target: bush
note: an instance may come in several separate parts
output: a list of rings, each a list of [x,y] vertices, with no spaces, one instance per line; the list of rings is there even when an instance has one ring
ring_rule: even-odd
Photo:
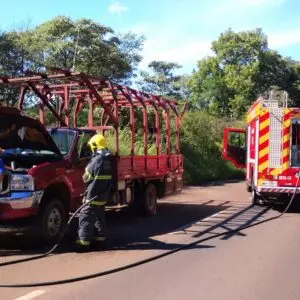
[[[122,129],[119,129],[119,154],[122,155],[126,156],[131,154],[131,140],[130,131],[128,127],[126,127]],[[140,134],[136,134],[135,137],[135,154],[138,155],[143,155],[144,153],[144,145],[143,136]],[[115,151],[115,139],[114,135],[112,131],[108,131],[105,135],[108,147],[113,154]],[[151,155],[156,155],[156,147],[155,142],[153,143],[149,143],[148,146],[148,154]]]
[[[242,178],[244,175],[243,171],[235,169],[230,163],[222,160],[221,153],[222,149],[223,129],[226,127],[240,127],[244,124],[241,122],[227,122],[223,119],[210,116],[203,112],[187,112],[182,123],[181,134],[181,151],[184,156],[184,179],[186,184],[198,184],[213,180],[219,180],[237,178]]]

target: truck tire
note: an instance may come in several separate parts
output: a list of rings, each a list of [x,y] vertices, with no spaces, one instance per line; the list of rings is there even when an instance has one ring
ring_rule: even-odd
[[[140,184],[136,184],[134,188],[134,198],[131,206],[135,211],[138,215],[151,216],[156,215],[157,211],[157,191],[155,185],[151,183],[150,183],[146,185]]]
[[[43,242],[49,243],[53,243],[57,241],[59,236],[62,229],[66,223],[66,210],[62,202],[55,196],[49,196],[49,198],[45,199],[45,203],[42,208],[40,212],[39,219],[41,234]]]
[[[149,183],[146,187],[144,194],[143,201],[143,208],[145,215],[149,216],[153,216],[157,214],[157,191],[155,185],[151,183]]]

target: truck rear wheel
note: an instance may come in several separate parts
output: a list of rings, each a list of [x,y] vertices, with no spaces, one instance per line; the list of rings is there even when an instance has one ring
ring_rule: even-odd
[[[144,194],[143,201],[144,208],[144,212],[147,216],[151,216],[156,215],[157,211],[157,191],[155,185],[151,183],[149,183],[146,187]]]
[[[155,185],[151,183],[150,183],[145,186],[143,185],[137,185],[135,186],[134,195],[134,199],[132,205],[136,212],[147,216],[151,216],[156,215],[157,211],[157,191]]]
[[[58,198],[50,196],[45,202],[45,203],[41,210],[39,218],[40,227],[42,238],[44,242],[51,243],[56,242],[59,236],[61,231],[66,223],[66,211],[64,206],[62,202]]]

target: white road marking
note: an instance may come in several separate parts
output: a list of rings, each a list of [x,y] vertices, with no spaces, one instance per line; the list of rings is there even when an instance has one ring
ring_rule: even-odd
[[[43,294],[47,292],[44,290],[35,290],[37,291],[33,291],[27,294],[26,294],[23,296],[17,298],[14,300],[30,300],[42,295]]]

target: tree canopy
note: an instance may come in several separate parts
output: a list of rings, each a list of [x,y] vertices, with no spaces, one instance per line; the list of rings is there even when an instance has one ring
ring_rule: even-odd
[[[175,62],[153,61],[148,65],[150,72],[140,71],[140,79],[137,83],[138,87],[144,91],[172,98],[190,100],[195,108],[204,110],[213,115],[235,118],[242,118],[250,105],[258,96],[273,87],[288,91],[295,105],[300,105],[300,64],[290,58],[283,57],[277,52],[269,48],[267,37],[260,29],[238,32],[234,32],[230,29],[222,33],[217,40],[213,42],[211,48],[214,54],[200,60],[195,71],[190,75],[180,75],[181,66]],[[138,65],[142,58],[143,37],[130,32],[125,34],[116,34],[112,28],[97,23],[88,19],[73,20],[63,16],[59,16],[51,20],[34,27],[21,30],[14,30],[7,32],[0,32],[0,75],[15,76],[23,76],[26,70],[38,71],[46,71],[50,66],[65,69],[73,69],[115,81],[119,83],[131,84],[132,80],[137,77]],[[7,105],[15,105],[17,91],[11,88],[1,87],[0,96],[0,102],[5,100]]]
[[[173,62],[157,61],[151,61],[148,66],[152,72],[141,71],[140,73],[142,80],[138,81],[139,88],[146,92],[147,92],[162,96],[179,99],[187,98],[187,93],[185,81],[186,81],[186,77],[182,75],[175,75],[176,71],[182,67],[178,64]]]
[[[230,29],[220,35],[219,39],[212,43],[212,48],[214,55],[205,58],[199,61],[197,70],[192,75],[188,83],[191,94],[191,100],[195,106],[201,109],[205,109],[209,112],[221,116],[230,116],[233,118],[238,118],[242,116],[253,101],[259,95],[274,86],[288,91],[294,100],[297,98],[299,91],[299,64],[281,56],[279,53],[268,48],[267,36],[259,29],[235,33]]]
[[[138,64],[142,58],[140,54],[143,45],[144,37],[136,35],[130,32],[125,34],[117,34],[109,27],[104,26],[88,19],[71,20],[69,17],[60,16],[43,23],[33,28],[19,31],[2,32],[0,35],[0,74],[10,76],[18,76],[23,75],[26,70],[37,71],[35,72],[45,71],[50,67],[55,67],[65,69],[73,69],[84,72],[107,79],[111,79],[117,82],[128,83],[136,74]],[[2,92],[2,100],[8,92]]]

